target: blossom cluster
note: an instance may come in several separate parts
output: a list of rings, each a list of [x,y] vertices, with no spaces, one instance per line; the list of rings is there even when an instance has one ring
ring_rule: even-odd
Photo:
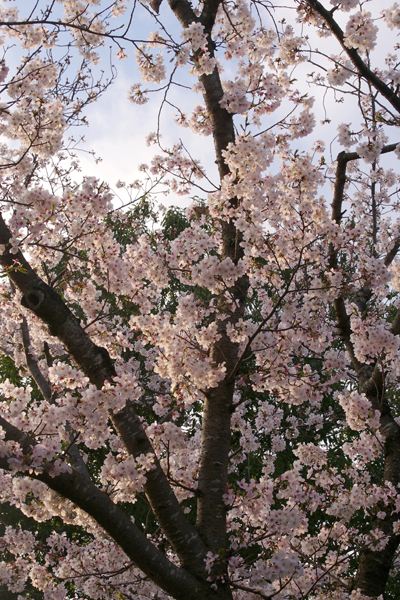
[[[172,497],[174,506],[170,521],[191,524],[196,505],[221,484],[219,478],[204,487],[204,464],[226,465],[217,506],[226,521],[227,553],[204,549],[200,578],[215,592],[230,579],[236,600],[255,596],[323,600],[363,600],[367,597],[351,586],[355,564],[364,548],[380,553],[392,532],[398,533],[399,492],[393,481],[383,481],[374,463],[387,460],[383,445],[399,424],[398,406],[381,403],[396,397],[400,378],[397,316],[400,266],[396,257],[400,228],[399,179],[394,169],[384,168],[385,153],[393,147],[390,127],[397,122],[388,106],[400,81],[396,54],[373,73],[390,89],[384,100],[369,91],[350,58],[307,51],[313,40],[282,20],[273,32],[262,23],[262,7],[243,0],[220,4],[212,30],[200,22],[206,4],[184,5],[189,12],[180,36],[164,27],[162,12],[154,1],[141,9],[158,21],[159,30],[140,43],[109,23],[125,14],[127,3],[117,0],[103,13],[100,0],[66,0],[59,3],[73,32],[65,49],[75,46],[83,59],[78,99],[63,74],[67,65],[53,59],[63,28],[25,24],[2,29],[30,54],[16,71],[6,53],[0,64],[1,93],[0,132],[11,147],[2,149],[1,200],[8,236],[0,250],[7,277],[0,279],[1,349],[7,374],[0,383],[0,463],[0,499],[32,519],[69,525],[42,540],[32,532],[6,526],[0,548],[12,558],[0,564],[0,582],[19,595],[30,584],[48,600],[74,596],[108,600],[118,597],[169,598],[113,541],[112,513],[97,519],[41,482],[83,481],[138,527],[144,545],[175,568],[184,563],[161,517]],[[161,148],[148,165],[142,165],[146,186],[134,183],[126,207],[120,211],[109,186],[92,177],[78,177],[65,153],[60,154],[67,126],[80,111],[81,94],[88,80],[87,64],[99,60],[104,39],[117,40],[119,59],[133,43],[141,79],[149,86],[164,84],[164,105],[173,104],[177,123],[197,134],[214,137],[220,181],[181,142],[162,147],[160,130],[148,137]],[[360,121],[339,123],[333,145],[311,137],[317,125],[313,99],[293,70],[310,58],[323,66],[310,78],[340,102],[343,90],[360,109]],[[344,45],[369,58],[377,40],[377,20],[352,0],[338,0],[330,14],[345,12]],[[46,309],[29,311],[22,287],[29,277],[42,277],[40,289],[48,302],[65,303],[57,327],[45,328]],[[150,190],[160,180],[163,192],[197,197],[186,211],[154,210]],[[301,5],[298,17],[324,34],[328,30],[321,17]],[[176,106],[172,101],[174,83],[204,97]],[[169,490],[159,514],[150,495],[155,479]],[[133,82],[128,97],[139,106],[148,102],[148,90]],[[390,29],[400,26],[397,3],[382,14]],[[207,420],[217,407],[216,418],[225,418],[217,436],[207,431]],[[18,19],[18,10],[6,3],[0,10],[1,23]],[[344,174],[335,155],[354,146]],[[194,86],[179,83],[184,69],[198,80]],[[23,252],[35,272],[28,275],[19,252]],[[230,450],[219,443],[230,426]],[[77,349],[76,335],[87,342]],[[135,451],[144,441],[146,453]],[[130,187],[119,182],[118,193]],[[379,394],[361,392],[379,387]],[[361,385],[368,374],[370,388]],[[326,122],[335,115],[329,107]]]

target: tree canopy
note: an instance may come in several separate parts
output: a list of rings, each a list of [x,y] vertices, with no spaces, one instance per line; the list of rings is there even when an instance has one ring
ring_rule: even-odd
[[[0,374],[0,585],[4,598],[54,600],[174,599],[179,600],[396,600],[400,594],[400,360],[400,206],[398,164],[400,145],[399,5],[351,0],[289,0],[284,6],[269,0],[38,0],[32,3],[3,1],[0,7],[1,58],[0,67],[0,268]],[[159,105],[158,119],[149,126],[148,144],[155,149],[151,163],[140,165],[141,179],[123,173],[116,189],[80,170],[74,132],[90,118],[89,105],[108,91],[117,74],[118,59],[132,65],[127,99],[139,106],[145,121],[150,101]],[[174,204],[180,196],[186,208],[163,208],[158,193]],[[165,129],[174,144],[164,144]]]

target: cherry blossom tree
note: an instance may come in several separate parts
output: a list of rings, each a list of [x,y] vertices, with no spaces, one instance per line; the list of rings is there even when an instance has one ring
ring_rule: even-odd
[[[299,0],[280,7],[266,0],[157,0],[134,2],[127,0],[39,0],[35,3],[1,2],[0,15],[3,55],[0,65],[1,195],[0,237],[1,293],[0,501],[6,514],[23,515],[18,526],[6,520],[1,540],[0,585],[17,599],[94,599],[173,598],[177,600],[359,600],[399,598],[400,487],[400,311],[400,196],[396,162],[399,157],[400,65],[395,41],[386,57],[381,41],[396,39],[400,8],[375,2]],[[104,92],[116,74],[112,65],[108,78],[101,69],[110,43],[118,60],[135,58],[142,81],[134,80],[126,95],[144,111],[151,95],[160,105],[160,117],[147,141],[156,148],[151,164],[141,166],[143,180],[117,184],[122,209],[107,184],[81,172],[67,130],[85,124],[88,105]],[[173,148],[163,145],[161,117],[175,113],[175,124],[203,137],[196,149],[214,157],[216,168],[206,169],[178,131]],[[187,210],[165,209],[155,200],[158,192],[185,197]]]

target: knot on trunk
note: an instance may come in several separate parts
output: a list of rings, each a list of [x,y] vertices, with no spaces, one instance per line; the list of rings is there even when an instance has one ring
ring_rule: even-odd
[[[22,306],[26,307],[34,312],[38,311],[45,300],[46,294],[43,290],[38,288],[34,288],[28,292],[22,297],[21,302]]]

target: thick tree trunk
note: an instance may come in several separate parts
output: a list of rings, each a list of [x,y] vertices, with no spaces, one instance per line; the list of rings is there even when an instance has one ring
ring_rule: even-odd
[[[371,529],[380,529],[387,538],[387,543],[384,549],[376,551],[368,547],[362,552],[354,586],[356,589],[360,589],[363,594],[374,598],[384,593],[390,570],[400,542],[400,536],[393,533],[393,523],[399,519],[398,513],[392,514],[392,508],[385,510],[384,506],[382,510],[387,513],[385,519],[374,519]],[[382,414],[380,432],[385,436],[384,455],[384,468],[383,481],[392,483],[396,488],[400,481],[400,428],[391,416],[389,407],[386,402],[381,407]],[[377,409],[379,394],[369,392],[368,397]]]
[[[204,403],[198,486],[199,496],[197,504],[197,517],[196,526],[202,537],[211,551],[217,553],[225,550],[226,524],[226,507],[222,496],[226,493],[227,485],[228,458],[230,446],[230,423],[232,408],[233,386],[225,383],[209,393]]]
[[[238,360],[238,345],[232,342],[226,334],[226,325],[228,321],[234,323],[244,315],[244,307],[248,285],[248,281],[240,280],[229,291],[235,300],[237,308],[226,321],[220,322],[219,331],[221,338],[211,349],[210,355],[216,364],[224,363],[226,368],[226,377],[218,386],[207,391],[204,404],[199,468],[196,528],[209,549],[223,558],[226,548],[226,506],[222,497],[226,494],[231,430],[231,420],[234,385],[228,378]],[[220,102],[224,94],[218,70],[216,67],[212,74],[199,76],[204,89],[204,99],[211,125],[218,169],[221,182],[225,176],[229,174],[229,169],[223,158],[223,152],[229,144],[235,142],[233,115],[221,107]],[[187,27],[193,22],[201,22],[208,37],[208,48],[210,55],[214,56],[214,48],[211,35],[220,0],[205,0],[201,16],[196,16],[188,0],[169,0],[170,7],[183,27]],[[220,221],[222,232],[222,242],[221,255],[222,259],[229,258],[235,263],[239,260],[241,251],[237,229],[233,221]],[[219,588],[222,599],[230,600],[232,596],[229,585],[220,582],[227,579],[225,560],[214,564],[211,574]],[[223,295],[217,300],[222,310],[225,301]],[[237,198],[231,200],[233,206],[237,205]]]
[[[334,302],[336,317],[339,333],[344,343],[358,378],[360,392],[365,394],[371,403],[374,410],[379,410],[381,414],[380,431],[385,438],[384,451],[384,467],[383,482],[391,482],[396,488],[400,481],[400,428],[392,417],[386,394],[385,377],[379,364],[375,364],[374,368],[367,364],[361,363],[356,356],[351,337],[352,331],[343,296],[339,296]],[[360,589],[363,594],[372,598],[376,598],[384,592],[392,563],[400,542],[400,537],[393,534],[393,522],[398,519],[398,515],[393,515],[390,508],[384,520],[376,519],[371,523],[371,530],[376,528],[382,531],[387,538],[387,544],[383,550],[374,551],[371,547],[367,547],[362,551],[354,583],[354,589]],[[341,152],[337,158],[337,165],[334,195],[332,203],[332,219],[337,225],[341,224],[344,189],[346,181],[346,170],[348,162],[359,158],[358,154]],[[356,296],[355,301],[361,315],[366,314],[373,293],[366,285]],[[337,252],[331,244],[329,252],[329,266],[333,269],[338,269],[338,261]],[[400,335],[400,310],[391,328],[391,334]],[[393,252],[385,258],[386,267],[393,259],[395,255]],[[383,148],[382,153],[394,150],[394,144]],[[315,0],[306,0],[310,6],[321,5]]]
[[[227,309],[228,319],[219,323],[220,340],[212,347],[210,354],[216,366],[224,362],[226,369],[226,378],[215,388],[206,390],[201,439],[196,527],[192,526],[186,518],[156,458],[155,469],[147,473],[145,491],[154,513],[167,538],[181,561],[181,569],[171,564],[163,554],[150,543],[110,499],[90,482],[80,478],[79,473],[63,474],[56,478],[40,477],[47,485],[85,510],[105,529],[143,572],[176,600],[233,600],[227,576],[226,549],[226,506],[223,498],[227,488],[231,419],[235,378],[228,377],[238,363],[238,345],[230,340],[226,333],[227,322],[234,324],[243,317],[248,283],[243,277],[229,290],[236,304],[236,310]],[[107,352],[93,344],[74,316],[55,291],[45,284],[33,271],[21,253],[10,255],[8,249],[10,233],[0,215],[0,241],[7,249],[0,257],[0,263],[23,295],[23,303],[48,325],[51,333],[61,341],[72,358],[94,385],[101,389],[106,380],[111,381],[115,374],[114,369]],[[223,152],[235,139],[233,116],[220,106],[223,91],[218,68],[210,75],[201,75],[200,80],[204,87],[204,98],[212,128],[217,164],[221,180],[230,172],[223,158]],[[154,451],[131,404],[127,404],[118,414],[110,414],[110,418],[128,453],[134,456]],[[170,7],[184,28],[194,21],[203,24],[208,39],[210,55],[214,52],[211,34],[220,0],[205,0],[200,18],[194,13],[190,2],[186,0],[169,0]],[[233,220],[221,220],[222,238],[221,256],[237,263],[240,258],[239,236]],[[206,553],[210,550],[220,555],[211,572],[209,582],[205,566]],[[26,273],[12,268],[15,257],[19,260]],[[223,311],[225,299],[222,292],[218,301]],[[237,199],[232,199],[232,206],[237,206]]]
[[[354,589],[360,589],[363,594],[372,598],[376,598],[384,593],[386,587],[390,569],[400,541],[399,536],[390,535],[392,531],[391,523],[377,522],[373,522],[373,528],[378,527],[388,535],[388,542],[384,550],[374,551],[367,548],[362,552],[354,584]]]

